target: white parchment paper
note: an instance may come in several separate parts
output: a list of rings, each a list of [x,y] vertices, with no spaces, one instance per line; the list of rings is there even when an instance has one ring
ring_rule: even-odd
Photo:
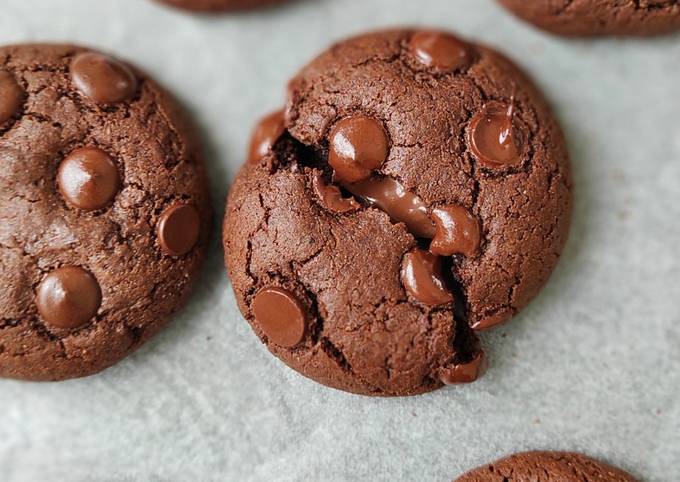
[[[408,399],[368,399],[330,390],[298,376],[267,353],[239,314],[222,266],[218,221],[209,262],[190,304],[161,335],[124,362],[98,376],[53,385],[0,381],[0,481],[310,481],[314,480],[443,481],[503,455],[523,449],[579,450],[627,469],[645,481],[680,481],[680,35],[648,40],[569,41],[545,35],[515,20],[490,0],[301,0],[282,8],[250,14],[208,18],[185,15],[143,0],[0,0],[0,43],[43,40],[79,42],[110,50],[139,64],[175,92],[192,110],[207,138],[213,196],[220,218],[227,189],[243,157],[251,128],[257,117],[282,103],[285,82],[298,68],[336,39],[375,27],[404,24],[428,24],[448,28],[502,49],[530,72],[554,106],[568,137],[577,186],[577,200],[571,240],[558,270],[542,295],[510,324],[483,336],[493,364],[488,376],[476,384]]]

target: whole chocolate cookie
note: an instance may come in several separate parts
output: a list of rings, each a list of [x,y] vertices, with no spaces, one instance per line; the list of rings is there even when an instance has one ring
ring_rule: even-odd
[[[508,320],[538,293],[556,264],[568,234],[571,200],[571,178],[563,137],[545,102],[529,80],[509,61],[493,51],[442,32],[397,30],[367,34],[339,43],[311,63],[290,84],[287,108],[264,119],[255,133],[248,161],[239,173],[230,193],[224,227],[226,262],[240,308],[260,338],[276,356],[306,376],[336,388],[369,395],[411,395],[450,384],[474,381],[484,370],[486,360],[475,333]]]
[[[520,17],[541,28],[558,34],[576,36],[607,35],[650,35],[666,33],[680,28],[680,0],[674,0],[499,0],[499,2]]]
[[[454,482],[637,482],[632,476],[618,469],[580,454],[564,452],[528,452],[514,455],[491,464],[474,470],[458,478]]]
[[[92,374],[114,364],[150,338],[183,303],[203,256],[210,217],[209,203],[199,151],[184,113],[162,88],[138,70],[107,55],[84,48],[66,45],[17,45],[0,48],[0,252],[0,376],[36,380],[58,380]]]
[[[283,2],[284,0],[157,0],[157,1],[174,7],[193,11],[208,12],[246,10],[268,6]]]

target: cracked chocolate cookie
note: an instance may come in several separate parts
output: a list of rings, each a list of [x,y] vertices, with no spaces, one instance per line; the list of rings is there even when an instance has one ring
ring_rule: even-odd
[[[491,464],[474,470],[458,478],[454,482],[637,482],[632,476],[618,469],[580,454],[563,452],[529,452],[514,455]]]
[[[576,36],[607,35],[650,35],[666,33],[680,28],[680,0],[674,0],[499,0],[500,3],[520,17],[539,27],[557,34]]]
[[[151,337],[184,302],[204,252],[209,221],[209,204],[199,150],[185,116],[171,97],[151,79],[128,64],[101,53],[70,45],[17,45],[0,48],[0,268],[0,376],[34,380],[58,380],[93,374],[119,361]]]
[[[226,262],[240,308],[260,338],[276,356],[301,373],[324,384],[360,394],[394,396],[417,394],[451,384],[472,382],[482,374],[487,363],[476,333],[510,319],[538,293],[556,264],[567,237],[571,202],[571,177],[562,133],[538,91],[516,66],[496,52],[439,31],[397,30],[367,34],[339,43],[311,63],[291,81],[286,109],[266,117],[255,131],[248,162],[241,169],[230,192],[224,228]]]
[[[155,0],[174,7],[192,11],[207,12],[230,11],[245,10],[269,6],[283,2],[286,0]]]

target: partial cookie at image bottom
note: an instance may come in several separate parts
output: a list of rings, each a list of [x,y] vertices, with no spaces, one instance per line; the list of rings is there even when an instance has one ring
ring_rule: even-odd
[[[619,469],[580,454],[567,452],[527,452],[514,455],[482,467],[477,468],[454,480],[454,482],[638,482],[632,476]]]

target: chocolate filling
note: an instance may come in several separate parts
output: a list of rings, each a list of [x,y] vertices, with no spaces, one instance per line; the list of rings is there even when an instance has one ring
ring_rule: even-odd
[[[356,183],[341,183],[334,179],[334,172],[328,161],[328,148],[324,146],[311,146],[303,144],[286,131],[273,146],[278,166],[301,172],[308,168],[311,173],[311,184],[320,178],[330,187],[336,187],[344,198],[354,199],[364,208],[374,207],[383,211],[396,223],[403,223],[416,240],[419,250],[428,251],[436,232],[435,224],[432,218],[433,206],[427,206],[420,198],[400,184],[397,180],[374,171],[370,177]],[[456,275],[456,265],[463,259],[461,253],[450,256],[437,256],[442,268],[436,274],[441,276],[441,282],[451,294],[452,300],[445,302],[452,307],[455,332],[452,342],[454,357],[444,365],[450,367],[474,363],[482,353],[478,339],[468,322],[469,318],[469,309],[463,285]],[[337,212],[337,216],[347,213]]]

